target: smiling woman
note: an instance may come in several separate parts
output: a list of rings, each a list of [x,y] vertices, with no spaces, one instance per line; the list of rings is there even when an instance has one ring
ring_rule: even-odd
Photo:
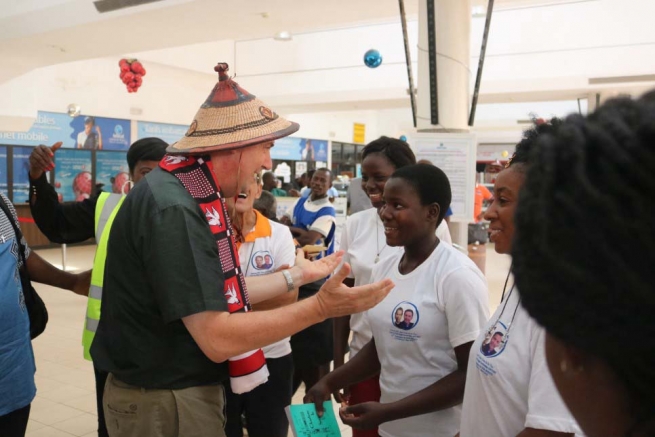
[[[501,304],[473,345],[468,368],[463,407],[461,437],[475,437],[483,435],[528,437],[537,435],[543,437],[570,436],[577,431],[577,427],[556,391],[547,369],[544,354],[544,332],[529,316],[523,308],[518,290],[512,285],[508,292],[504,289]],[[530,166],[532,153],[537,137],[555,132],[560,124],[560,120],[554,119],[549,123],[535,124],[534,128],[526,132],[509,164],[497,177],[494,188],[495,196],[484,217],[490,222],[490,237],[498,253],[510,253],[514,236],[514,217],[526,172]]]
[[[373,337],[349,361],[325,377],[308,392],[306,401],[315,402],[320,410],[325,395],[371,377],[379,373],[381,400],[348,406],[340,412],[342,421],[358,430],[379,427],[379,436],[452,437],[459,431],[460,410],[457,406],[463,397],[466,371],[471,344],[481,331],[488,318],[488,299],[485,278],[471,260],[448,244],[442,243],[435,233],[450,204],[451,198],[450,182],[444,172],[433,165],[418,164],[400,168],[387,180],[382,197],[383,204],[379,212],[388,246],[403,247],[373,266],[370,279],[392,278],[396,286],[383,301],[365,314]]]

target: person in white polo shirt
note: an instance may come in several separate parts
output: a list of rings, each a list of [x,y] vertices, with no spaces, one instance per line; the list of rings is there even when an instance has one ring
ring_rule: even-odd
[[[226,384],[226,437],[243,437],[242,414],[246,419],[246,426],[249,437],[286,437],[288,432],[288,422],[284,408],[290,404],[292,395],[293,361],[291,354],[290,338],[286,338],[263,348],[270,374],[267,382],[247,393],[236,395]],[[294,242],[288,227],[270,220],[254,209],[253,204],[262,192],[261,176],[257,174],[245,196],[225,199],[236,236],[237,247],[242,268],[246,277],[266,275],[294,266],[296,254]],[[281,307],[297,301],[298,289],[252,306],[255,311]]]

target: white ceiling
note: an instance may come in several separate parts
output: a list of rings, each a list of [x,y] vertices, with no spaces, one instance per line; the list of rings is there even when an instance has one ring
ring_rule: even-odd
[[[224,40],[240,40],[269,37],[282,30],[298,33],[398,20],[398,0],[166,0],[103,14],[97,12],[92,0],[0,0],[0,57],[4,60],[0,69],[0,83],[39,67],[79,60],[110,56]],[[495,0],[497,10],[532,6],[595,0]],[[411,18],[418,14],[418,0],[405,0],[407,14]],[[485,6],[488,0],[473,0],[474,6]]]

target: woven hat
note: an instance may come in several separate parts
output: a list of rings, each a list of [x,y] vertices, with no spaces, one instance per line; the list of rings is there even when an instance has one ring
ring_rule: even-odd
[[[167,148],[167,153],[178,154],[201,154],[209,152],[235,149],[278,139],[289,135],[299,130],[299,124],[289,121],[275,113],[264,103],[242,88],[227,75],[228,63],[219,63],[214,69],[219,74],[219,81],[216,85],[207,99],[200,108],[184,137]]]

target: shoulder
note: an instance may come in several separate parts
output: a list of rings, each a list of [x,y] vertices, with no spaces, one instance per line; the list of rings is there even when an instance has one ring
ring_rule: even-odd
[[[131,190],[126,200],[131,200],[131,203],[140,202],[150,203],[150,206],[159,211],[175,206],[179,206],[193,209],[197,209],[197,203],[191,196],[177,178],[173,175],[159,168],[155,168],[139,183]]]
[[[440,278],[442,284],[457,285],[464,283],[470,283],[477,284],[481,287],[486,288],[486,279],[475,263],[462,253],[450,245],[442,243],[440,243],[438,249],[441,252],[432,261],[433,265],[432,270],[437,278]]]
[[[12,215],[15,221],[16,219],[17,221],[17,214],[13,205],[11,201],[2,193],[0,193],[0,198],[1,196],[2,200],[8,208]]]
[[[292,235],[288,226],[287,226],[268,219],[271,226],[271,234],[272,238],[279,239],[283,239],[288,237],[292,241]]]

